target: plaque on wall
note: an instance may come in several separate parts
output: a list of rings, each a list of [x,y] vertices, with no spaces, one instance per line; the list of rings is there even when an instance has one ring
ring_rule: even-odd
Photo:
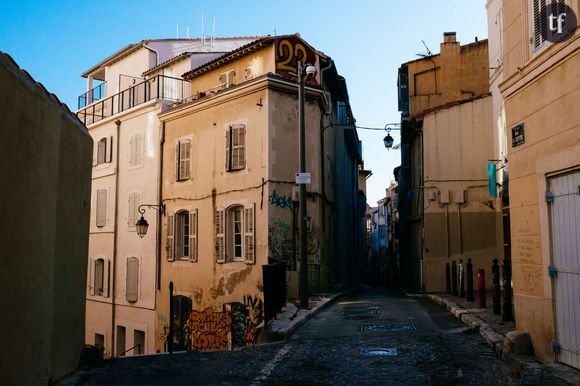
[[[525,143],[524,127],[523,123],[512,128],[512,147],[516,147]]]

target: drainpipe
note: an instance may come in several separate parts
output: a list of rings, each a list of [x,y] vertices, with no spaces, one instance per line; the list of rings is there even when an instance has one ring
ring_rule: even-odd
[[[156,50],[149,47],[148,48],[148,43],[144,43],[146,44],[143,44],[143,47],[148,50],[152,52],[156,55],[156,60],[155,65],[156,67],[159,63],[159,54]],[[154,67],[153,65],[152,67]]]
[[[459,251],[459,255],[461,256],[463,252],[463,248],[462,231],[462,227],[461,208],[461,204],[458,204],[458,213],[457,211],[458,219],[458,233]]]
[[[321,194],[322,198],[321,213],[321,223],[322,229],[327,232],[324,232],[325,238],[328,231],[326,228],[326,207],[327,203],[326,194],[325,183],[326,185],[325,176],[325,140],[324,136],[326,128],[324,123],[324,119],[328,114],[325,112],[321,114],[320,123],[320,155]],[[333,66],[334,62],[331,59],[327,66],[326,66],[320,70],[320,82],[322,86],[324,77],[324,73]],[[325,103],[325,110],[331,105],[331,99],[329,100],[326,99],[326,93],[322,95],[324,95]],[[326,243],[322,244],[326,247]],[[324,249],[328,250],[327,248]]]
[[[160,209],[157,213],[157,235],[156,233],[157,240],[156,251],[157,271],[156,273],[157,281],[156,285],[158,292],[161,288],[161,251],[162,229],[162,218],[165,214],[165,211],[161,209],[163,206],[162,187],[163,181],[163,153],[165,138],[165,122],[161,123],[160,133],[161,135],[159,149],[159,162],[158,167],[159,169],[158,174],[159,178],[158,183],[158,202],[160,206]]]
[[[120,148],[119,143],[121,122],[119,119],[114,122],[116,126],[116,153],[115,188],[114,221],[113,228],[114,226],[113,241],[113,265],[112,280],[110,280],[109,285],[111,288],[111,299],[112,303],[111,322],[112,329],[111,340],[113,346],[111,352],[115,358],[115,338],[116,316],[116,281],[117,259],[118,219],[119,186],[119,156]]]

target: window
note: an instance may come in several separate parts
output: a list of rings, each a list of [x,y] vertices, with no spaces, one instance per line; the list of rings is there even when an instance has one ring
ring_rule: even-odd
[[[113,143],[112,137],[102,137],[97,144],[97,160],[96,164],[98,165],[111,162],[112,160],[112,141]]]
[[[243,261],[249,264],[255,264],[254,215],[254,205],[246,206],[237,205],[226,209],[218,209],[216,212],[216,262],[221,263],[236,261]]]
[[[138,300],[139,282],[139,260],[134,257],[127,258],[126,275],[126,300],[129,302],[135,302]]]
[[[134,339],[133,344],[134,346],[133,355],[137,355],[144,354],[145,352],[145,332],[140,330],[134,330]]]
[[[141,200],[141,195],[137,192],[129,193],[128,202],[127,224],[129,228],[134,228],[139,216],[138,212],[138,208],[140,204]]]
[[[184,140],[179,140],[176,146],[176,177],[177,181],[188,180],[191,176],[191,140],[187,139],[182,139]]]
[[[138,166],[143,164],[143,136],[141,133],[137,133],[130,138],[130,156],[129,162],[130,166]]]
[[[116,355],[119,356],[124,356],[125,352],[126,342],[126,330],[125,326],[117,325],[116,330]]]
[[[231,125],[226,134],[226,170],[229,171],[240,170],[245,168],[245,133],[246,129],[245,125]]]
[[[252,67],[247,67],[245,70],[245,80],[248,80],[253,78],[253,72]]]
[[[104,348],[105,346],[105,337],[103,334],[95,333],[94,336],[94,344],[96,347],[100,347]]]
[[[180,211],[174,215],[170,214],[169,216],[167,231],[167,259],[171,261],[176,259],[181,260],[197,261],[198,254],[197,249],[197,228],[198,224],[197,217],[197,208],[190,211]]]
[[[558,14],[566,12],[565,4],[565,0],[532,0],[533,6],[533,36],[531,38],[534,50],[536,50],[543,46],[546,36],[552,32],[549,29],[548,14],[558,15]],[[549,6],[549,12],[547,7],[547,6]],[[543,12],[542,10],[548,10]]]
[[[98,189],[97,192],[96,215],[96,227],[103,227],[106,225],[107,203],[107,189]]]
[[[110,262],[106,259],[101,257],[96,259],[89,259],[89,278],[88,282],[89,290],[89,295],[96,296],[109,297],[109,272]]]
[[[220,89],[224,89],[233,86],[235,83],[235,70],[234,72],[233,70],[226,73],[220,74],[220,80],[219,78],[220,84]]]

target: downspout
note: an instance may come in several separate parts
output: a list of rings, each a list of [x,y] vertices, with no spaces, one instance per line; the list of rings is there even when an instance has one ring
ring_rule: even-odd
[[[327,199],[326,195],[325,162],[325,133],[326,127],[324,123],[324,119],[328,114],[327,112],[328,106],[332,107],[331,103],[331,99],[327,100],[326,93],[324,93],[325,105],[325,109],[320,119],[320,146],[321,190],[322,203],[321,208],[321,226],[324,236],[324,242],[326,238],[328,230],[326,228],[326,211]],[[323,84],[324,74],[334,63],[331,59],[327,66],[326,66],[320,70],[320,83]],[[328,250],[326,243],[325,241],[323,245],[326,253]],[[324,260],[328,263],[326,255]]]
[[[458,219],[458,234],[459,250],[459,254],[461,258],[461,256],[463,252],[463,248],[462,231],[462,226],[461,209],[461,205],[459,202],[458,207],[458,213],[457,211]]]
[[[118,225],[118,212],[119,190],[119,156],[120,148],[119,144],[121,121],[119,119],[114,122],[116,126],[116,160],[115,183],[115,203],[114,218],[113,249],[112,253],[113,257],[113,268],[112,279],[109,284],[111,287],[111,303],[112,307],[111,318],[111,344],[112,342],[111,352],[115,358],[115,338],[116,316],[116,285],[117,251]]]
[[[161,122],[161,134],[159,150],[159,162],[158,166],[159,170],[158,174],[159,178],[158,183],[158,201],[161,209],[157,213],[157,241],[156,250],[157,270],[156,274],[157,280],[157,284],[156,282],[158,292],[161,288],[161,252],[162,230],[162,218],[165,214],[163,203],[162,191],[163,179],[163,153],[165,138],[165,122]]]
[[[157,66],[159,63],[159,54],[156,50],[149,47],[147,43],[143,44],[143,47],[148,50],[154,53],[156,57],[156,59],[155,66],[151,66],[153,67]]]

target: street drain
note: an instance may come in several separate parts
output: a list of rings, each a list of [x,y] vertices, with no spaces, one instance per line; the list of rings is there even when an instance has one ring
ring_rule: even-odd
[[[362,317],[378,317],[380,314],[380,307],[378,306],[368,306],[370,307],[346,310],[342,311],[341,315],[346,318],[351,317],[359,318]]]
[[[398,354],[397,349],[395,348],[361,348],[358,353],[362,356],[397,356]]]
[[[366,331],[367,332],[397,332],[417,330],[413,323],[391,323],[389,324],[362,324],[360,328],[362,332]]]

